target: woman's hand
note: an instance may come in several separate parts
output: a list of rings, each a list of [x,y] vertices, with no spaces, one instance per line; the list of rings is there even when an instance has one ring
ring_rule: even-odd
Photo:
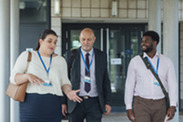
[[[81,103],[82,99],[76,94],[81,91],[79,90],[81,89],[77,90],[72,90],[72,86],[70,84],[66,84],[62,86],[62,89],[68,98],[69,99],[75,102],[77,102]]]
[[[19,84],[17,85],[27,82],[35,83],[42,84],[44,83],[44,81],[38,77],[30,73],[25,73],[27,74],[22,73],[18,73],[15,75],[15,79],[14,77],[16,84]]]
[[[27,75],[27,77],[28,81],[34,84],[37,83],[39,85],[45,83],[43,82],[45,81],[40,78],[30,73],[25,74]]]
[[[69,112],[67,110],[67,105],[66,104],[62,104],[62,112],[63,116],[67,116],[65,115]]]
[[[82,99],[78,96],[77,95],[78,92],[80,92],[80,88],[79,90],[72,90],[70,91],[66,94],[69,99],[75,102],[77,102],[81,103]]]

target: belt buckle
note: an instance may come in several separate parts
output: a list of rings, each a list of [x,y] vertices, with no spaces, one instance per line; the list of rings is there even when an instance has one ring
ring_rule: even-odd
[[[83,96],[83,99],[89,99],[89,96]]]

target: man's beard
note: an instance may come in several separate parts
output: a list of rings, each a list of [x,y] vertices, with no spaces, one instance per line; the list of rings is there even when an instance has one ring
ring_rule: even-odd
[[[152,45],[148,47],[147,46],[145,50],[142,49],[142,51],[148,53],[152,51],[153,49],[153,45]]]

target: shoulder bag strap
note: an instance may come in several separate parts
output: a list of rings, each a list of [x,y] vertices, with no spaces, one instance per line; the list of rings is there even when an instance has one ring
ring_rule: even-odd
[[[141,53],[140,56],[145,64],[148,70],[149,69],[150,69],[152,73],[159,83],[162,90],[166,98],[169,98],[168,93],[162,83],[159,77],[155,72],[150,64],[146,58],[143,58],[143,53]]]
[[[30,62],[32,58],[32,52],[28,51],[29,55],[28,53],[27,63],[25,71],[26,73]]]

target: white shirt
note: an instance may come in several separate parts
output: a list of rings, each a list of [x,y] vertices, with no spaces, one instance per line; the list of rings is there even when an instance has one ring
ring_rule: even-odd
[[[33,93],[46,94],[48,93],[60,96],[64,96],[63,95],[61,88],[64,84],[70,84],[70,82],[68,78],[66,61],[65,60],[64,58],[58,55],[59,56],[52,57],[52,61],[49,72],[49,80],[52,81],[52,87],[41,85],[33,84],[29,82],[26,92],[29,93]],[[48,79],[46,70],[45,70],[43,65],[36,51],[32,51],[32,58],[28,68],[27,73],[30,73],[35,75],[43,80],[47,80]],[[25,51],[21,53],[21,54],[16,61],[16,62],[13,69],[12,70],[10,78],[11,83],[15,83],[14,78],[17,73],[24,73],[25,69],[26,69],[28,53],[29,52]],[[48,57],[42,57],[43,62],[44,61],[46,68],[48,68],[50,63],[50,58]]]
[[[125,87],[125,99],[126,109],[132,109],[132,106],[133,96],[139,96],[143,98],[156,100],[157,99],[161,99],[165,97],[162,91],[160,86],[154,84],[157,82],[157,81],[153,74],[152,73],[149,69],[147,69],[145,64],[139,55],[137,56],[136,56],[130,61],[128,69],[126,82]],[[176,106],[178,95],[176,77],[175,72],[173,64],[170,59],[165,56],[161,54],[156,53],[156,55],[152,58],[148,57],[148,56],[145,52],[144,54],[144,58],[145,56],[146,58],[147,56],[154,68],[156,69],[157,65],[157,61],[159,57],[159,63],[158,74],[164,86],[168,91],[170,99],[170,105],[172,106]]]
[[[84,62],[82,58],[82,56],[80,56],[81,70],[81,74],[80,72],[81,76],[80,89],[79,97],[80,96],[87,96],[94,97],[98,96],[97,88],[96,84],[95,73],[95,56],[94,54],[93,59],[90,70],[91,85],[91,89],[88,93],[84,90],[85,84],[84,80],[85,74],[85,66]],[[95,49],[91,48],[93,49],[89,52],[90,56],[89,54],[89,62],[91,62],[92,58],[93,50]],[[83,54],[84,60],[85,58],[85,54],[86,56],[87,52],[85,52],[81,47],[81,50]]]

